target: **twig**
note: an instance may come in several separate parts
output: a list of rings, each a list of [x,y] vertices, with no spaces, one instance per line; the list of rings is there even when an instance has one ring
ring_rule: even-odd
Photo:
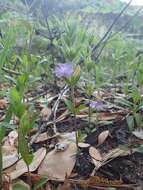
[[[63,91],[64,92],[60,94],[53,108],[54,112],[53,110],[54,114],[53,112],[54,117],[53,122],[55,134],[56,132],[56,114],[60,101],[62,98],[66,93],[69,89],[68,89],[66,85]]]
[[[132,0],[130,0],[130,2],[123,8],[119,14],[118,16],[117,14],[117,16],[114,20],[112,24],[111,24],[109,28],[100,41],[93,47],[92,52],[92,56],[95,51],[102,43],[108,35],[112,29],[113,27],[124,12],[129,6],[131,4]]]
[[[55,112],[56,114],[56,110],[58,106],[60,101],[65,94],[66,91],[67,93],[68,88],[67,90],[68,86],[66,85],[59,95],[58,98],[55,103],[51,111],[51,112],[47,118],[46,121],[49,121],[51,117]],[[45,123],[40,127],[38,131],[33,137],[31,140],[30,144],[33,144],[42,131],[47,125],[47,122]],[[56,128],[55,128],[54,129],[55,134],[56,132]],[[54,123],[57,121],[55,119]],[[54,127],[56,126],[54,124]]]

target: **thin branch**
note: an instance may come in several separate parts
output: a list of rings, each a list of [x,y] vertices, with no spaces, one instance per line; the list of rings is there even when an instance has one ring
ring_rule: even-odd
[[[108,37],[105,41],[102,42],[102,46],[103,45],[100,50],[98,54],[94,59],[94,61],[97,61],[101,54],[103,50],[111,38],[113,37],[124,30],[133,20],[139,13],[143,8],[142,7],[138,10],[137,11],[131,18],[131,19],[128,20],[125,25],[121,27],[118,31],[114,33],[109,36]]]
[[[112,29],[113,27],[121,16],[130,5],[132,1],[133,0],[129,0],[131,1],[123,8],[119,14],[118,16],[117,14],[117,16],[114,20],[112,24],[111,24],[109,28],[100,41],[94,46],[92,50],[92,55],[97,48],[98,48],[108,35]]]
[[[30,144],[33,144],[37,138],[43,130],[46,126],[47,128],[47,124],[49,120],[50,120],[52,115],[54,114],[55,116],[54,115],[55,118],[53,119],[56,119],[56,115],[56,111],[61,100],[67,91],[68,90],[68,86],[66,84],[65,86],[58,96],[58,97],[52,108],[51,112],[47,118],[46,119],[47,122],[45,123],[43,123],[42,127],[41,125],[38,131],[32,138],[30,142]],[[54,127],[56,127],[55,122],[56,124],[56,120],[54,122]],[[54,128],[54,131],[56,135],[56,128]]]

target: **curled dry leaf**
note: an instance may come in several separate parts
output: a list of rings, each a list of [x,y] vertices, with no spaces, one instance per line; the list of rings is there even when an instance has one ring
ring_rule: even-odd
[[[102,156],[99,151],[95,148],[94,147],[90,147],[89,152],[90,156],[94,159],[100,161],[102,161]]]
[[[13,146],[14,146],[16,142],[14,141],[18,140],[18,135],[17,131],[11,131],[8,135],[10,145]]]
[[[34,153],[34,158],[32,162],[29,166],[30,173],[31,172],[32,172],[36,170],[39,166],[43,160],[46,154],[46,149],[44,148],[39,149],[37,152]],[[11,180],[13,180],[27,172],[27,167],[24,161],[22,159],[18,161],[16,166],[16,170],[9,174],[8,174]]]
[[[0,109],[5,109],[6,108],[8,103],[7,100],[3,99],[0,99]]]
[[[107,138],[110,134],[109,130],[104,130],[106,131],[101,132],[98,137],[98,145],[100,145],[104,143]]]
[[[89,153],[95,166],[95,168],[99,168],[98,167],[99,162],[101,165],[102,161],[102,158],[103,160],[101,153],[98,151],[99,150],[93,147],[90,147],[89,149]]]
[[[18,137],[18,135],[16,131],[11,131],[13,132],[10,132],[8,136],[3,139],[3,144],[2,149],[3,155],[7,156],[10,155],[16,154],[17,152]]]
[[[41,111],[41,118],[42,120],[46,120],[46,119],[51,113],[51,109],[48,107],[44,106],[42,110]]]
[[[69,143],[69,145],[65,151],[58,151],[54,150],[48,153],[47,155],[40,166],[38,170],[38,174],[41,176],[44,176],[50,178],[54,178],[52,177],[64,180],[66,176],[68,177],[71,173],[74,167],[75,163],[75,156],[77,149],[76,144],[74,143]],[[64,143],[63,141],[62,143]],[[66,142],[67,144],[67,141]]]

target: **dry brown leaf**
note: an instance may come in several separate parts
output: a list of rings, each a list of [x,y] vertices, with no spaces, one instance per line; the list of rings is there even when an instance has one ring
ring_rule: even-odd
[[[86,148],[90,147],[90,144],[81,142],[79,142],[78,145],[78,147],[82,148]]]
[[[12,155],[17,153],[17,148],[13,146],[9,145],[6,145],[2,146],[2,151],[4,156],[7,156]]]
[[[121,119],[123,116],[123,112],[117,112],[115,113],[93,113],[91,117],[92,121],[93,120],[108,121],[109,120]],[[84,115],[76,115],[77,118],[84,118],[89,116],[86,114]]]
[[[102,159],[103,159],[101,154],[100,153],[96,148],[92,147],[89,148],[89,153],[92,158],[93,163],[94,163],[96,169],[98,167],[99,163],[102,163]]]
[[[102,156],[99,151],[95,148],[94,147],[90,147],[89,149],[89,153],[91,157],[95,159],[95,160],[102,161]]]
[[[41,133],[37,138],[35,142],[36,143],[42,142],[49,139],[50,138],[52,137],[48,136],[47,132],[43,133]]]
[[[48,107],[46,106],[45,105],[41,111],[41,119],[44,120],[51,114],[51,109]]]
[[[93,96],[97,99],[95,100],[100,102],[108,98],[110,98],[114,95],[112,93],[100,91],[95,91],[93,94]]]
[[[76,144],[74,143],[69,143],[68,148],[63,151],[56,151],[56,149],[48,153],[44,160],[40,166],[38,170],[38,174],[42,176],[48,177],[48,178],[52,177],[62,179],[63,179],[64,181],[65,177],[70,175],[74,167],[75,163],[75,156],[77,149]],[[64,143],[63,141],[62,143]],[[66,142],[67,144],[67,141]]]
[[[104,130],[106,131],[101,132],[98,137],[98,145],[100,145],[104,143],[107,138],[110,134],[109,130]]]
[[[102,156],[102,163],[100,160],[95,162],[93,159],[93,161],[95,165],[95,170],[97,170],[102,166],[106,164],[112,160],[120,156],[126,156],[130,154],[130,152],[119,149],[120,148],[116,148],[112,150],[107,153],[103,153]]]
[[[15,131],[11,131],[13,132],[10,132],[8,136],[3,139],[3,144],[2,149],[3,155],[7,156],[10,155],[10,156],[17,153],[17,149],[18,139],[18,133]]]
[[[0,109],[5,109],[6,108],[8,103],[7,100],[3,99],[0,99]]]
[[[17,140],[18,142],[18,135],[17,131],[11,131],[8,135],[8,139],[11,146],[15,146],[16,142]]]
[[[18,153],[6,156],[3,156],[3,169],[5,169],[11,166],[19,160],[19,158],[17,154]]]
[[[29,167],[30,172],[32,172],[36,170],[39,166],[43,160],[46,154],[46,149],[44,148],[39,149],[37,152],[34,153],[34,158],[32,162]],[[13,180],[20,176],[28,171],[27,168],[27,167],[24,161],[22,159],[18,161],[16,166],[16,170],[9,174],[7,175],[9,175],[11,180]]]

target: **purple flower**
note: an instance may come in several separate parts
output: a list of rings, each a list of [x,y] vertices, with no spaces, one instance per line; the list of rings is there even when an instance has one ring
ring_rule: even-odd
[[[90,106],[93,107],[94,107],[98,110],[103,110],[104,109],[103,106],[104,106],[102,102],[91,101]]]
[[[65,63],[63,64],[57,64],[54,72],[55,74],[58,78],[62,77],[69,78],[72,74],[74,70],[73,67],[74,63]]]

